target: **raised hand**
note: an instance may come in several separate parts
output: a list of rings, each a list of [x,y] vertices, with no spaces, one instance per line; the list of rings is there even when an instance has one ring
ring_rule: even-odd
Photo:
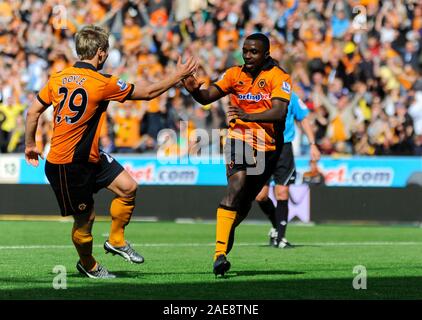
[[[176,67],[176,71],[179,76],[183,79],[193,74],[197,69],[199,64],[197,60],[193,57],[189,57],[185,64],[182,63],[182,59],[179,55],[178,61]]]
[[[187,91],[188,91],[191,93],[199,89],[201,86],[206,81],[200,80],[202,81],[198,81],[195,76],[191,75],[182,80],[182,82]]]

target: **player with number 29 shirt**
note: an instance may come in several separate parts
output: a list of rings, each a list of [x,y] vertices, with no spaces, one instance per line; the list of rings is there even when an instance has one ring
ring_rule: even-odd
[[[123,102],[130,97],[134,89],[134,85],[126,83],[115,77],[99,73],[93,65],[85,62],[78,61],[73,66],[51,76],[48,82],[40,91],[37,97],[42,104],[47,107],[51,105],[57,106],[54,110],[54,130],[47,162],[55,164],[64,164],[74,162],[91,162],[95,163],[99,161],[99,149],[98,145],[101,126],[106,118],[106,111],[109,100]]]
[[[99,136],[102,124],[106,118],[106,111],[109,101],[148,100],[155,98],[183,79],[195,72],[198,63],[191,57],[184,65],[179,58],[175,71],[159,82],[140,85],[129,84],[116,77],[99,73],[108,56],[109,45],[108,40],[109,34],[102,28],[95,26],[87,26],[77,33],[75,39],[76,49],[79,59],[73,66],[51,76],[47,83],[39,92],[35,101],[28,110],[26,122],[25,145],[25,158],[30,165],[38,166],[40,153],[35,144],[35,134],[39,117],[52,104],[54,108],[54,123],[51,147],[45,166],[45,173],[56,196],[63,216],[73,215],[72,240],[80,257],[76,266],[80,273],[90,278],[111,278],[116,277],[96,261],[92,254],[93,237],[91,232],[95,216],[93,194],[105,187],[116,195],[110,206],[112,221],[108,240],[104,244],[105,251],[122,257],[126,260],[135,263],[142,263],[145,259],[125,241],[124,232],[134,210],[137,184],[127,171],[113,158],[99,149]]]

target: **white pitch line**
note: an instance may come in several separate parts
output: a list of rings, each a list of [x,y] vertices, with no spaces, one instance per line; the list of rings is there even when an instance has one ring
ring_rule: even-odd
[[[406,245],[422,245],[422,242],[316,242],[312,243],[298,243],[298,245],[309,246],[394,246],[399,245],[397,246]]]
[[[329,247],[342,246],[399,246],[418,245],[422,245],[422,242],[383,242],[378,242],[312,242],[294,243],[298,246],[319,246],[323,247],[325,246]],[[131,244],[132,246],[137,247],[193,247],[214,246],[214,243],[145,243],[143,244]],[[40,249],[64,249],[75,248],[71,245],[15,245],[13,246],[0,246],[0,250],[17,250]],[[248,243],[242,242],[234,244],[237,246],[266,246],[268,243]],[[101,247],[104,245],[94,245],[94,247]]]

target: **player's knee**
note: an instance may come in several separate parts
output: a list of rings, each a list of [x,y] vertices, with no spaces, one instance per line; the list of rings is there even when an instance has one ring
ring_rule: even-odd
[[[226,208],[230,208],[235,211],[237,211],[237,207],[235,199],[229,196],[225,196],[220,203],[220,205],[226,207]]]
[[[221,203],[224,206],[232,208],[237,211],[237,208],[239,208],[242,201],[245,197],[245,172],[240,172],[230,177],[229,182],[226,193]]]
[[[242,196],[242,194],[241,190],[233,189],[231,189],[225,196],[222,201],[221,204],[227,207],[233,208],[237,210],[237,209],[240,205]]]
[[[136,182],[134,181],[130,181],[132,182],[129,182],[120,190],[122,194],[123,197],[127,198],[131,198],[136,196],[137,188],[138,186]]]
[[[83,244],[89,243],[93,241],[93,237],[90,231],[85,230],[83,229],[77,228],[73,230],[72,235],[72,241],[76,244],[82,245]]]
[[[135,197],[136,195],[137,190],[138,186],[136,182],[134,181],[132,182],[130,186],[128,192],[129,197]]]
[[[82,213],[76,214],[73,215],[75,223],[74,226],[79,229],[90,230],[95,220],[96,214],[95,216],[95,211],[92,204],[89,210],[86,211]]]
[[[225,203],[226,206],[235,208],[237,210],[239,209],[242,203],[242,199],[244,198],[242,191],[238,190],[239,191],[230,192],[225,198]]]
[[[288,200],[289,196],[289,187],[285,186],[276,186],[274,191],[276,199],[279,200]]]

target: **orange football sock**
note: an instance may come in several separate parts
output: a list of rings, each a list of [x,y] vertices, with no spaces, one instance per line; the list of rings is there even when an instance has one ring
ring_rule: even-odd
[[[129,222],[135,206],[135,197],[126,197],[128,198],[120,197],[115,197],[111,204],[110,211],[112,218],[111,229],[109,237],[109,241],[112,246],[118,246],[116,247],[124,246],[126,243],[124,237],[124,230],[126,226]]]
[[[235,220],[236,215],[236,211],[226,209],[219,207],[217,210],[216,236],[216,248],[214,258],[215,261],[217,257],[222,254],[226,255],[229,238],[232,227]]]
[[[92,252],[93,238],[91,233],[92,223],[87,223],[87,224],[79,228],[74,225],[72,229],[72,240],[75,246],[77,251],[80,258],[81,263],[84,268],[89,271],[95,268],[96,264],[96,259],[92,256]]]

